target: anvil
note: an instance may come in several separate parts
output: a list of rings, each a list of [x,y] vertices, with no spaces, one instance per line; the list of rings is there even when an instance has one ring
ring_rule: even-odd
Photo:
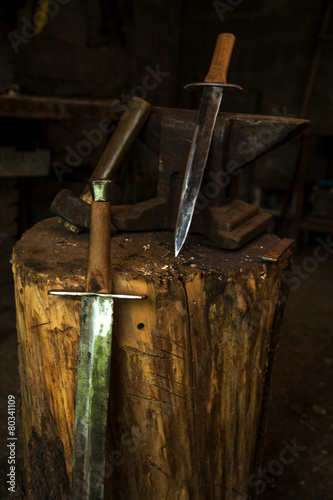
[[[258,158],[288,141],[303,130],[309,122],[305,120],[285,117],[265,116],[236,113],[219,113],[216,123],[204,177],[195,210],[190,231],[203,234],[221,248],[230,249],[239,248],[268,228],[272,218],[270,214],[262,213],[259,208],[237,199],[237,191],[239,179],[242,169]],[[118,231],[145,231],[175,229],[180,194],[193,133],[196,122],[196,111],[166,108],[154,108],[138,138],[148,147],[147,161],[155,161],[158,166],[158,180],[156,197],[131,206],[114,206],[112,220]]]

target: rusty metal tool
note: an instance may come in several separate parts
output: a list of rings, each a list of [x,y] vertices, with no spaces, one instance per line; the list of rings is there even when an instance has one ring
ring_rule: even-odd
[[[289,248],[293,246],[295,244],[295,240],[293,239],[285,238],[281,240],[275,245],[275,246],[268,250],[265,254],[261,256],[261,260],[265,262],[278,262],[283,253]]]
[[[181,195],[175,234],[175,255],[178,255],[185,241],[190,227],[206,164],[216,120],[222,99],[224,88],[231,88],[242,89],[238,85],[226,83],[226,77],[235,38],[233,34],[227,33],[222,33],[218,37],[209,71],[203,83],[196,83],[188,85],[184,88],[203,87],[202,95],[198,115],[197,122],[194,133],[185,173]]]
[[[129,149],[149,115],[152,108],[148,102],[138,97],[132,97],[123,115],[117,125],[101,157],[90,178],[90,181],[97,179],[110,179],[114,176],[126,153]],[[51,211],[55,214],[65,219],[65,227],[69,230],[76,233],[89,229],[90,219],[90,212],[91,194],[88,184],[79,198],[69,190],[65,188],[59,192],[51,204]]]
[[[110,191],[111,180],[95,180],[90,183],[92,194],[90,236],[86,287],[85,292],[61,290],[49,290],[50,295],[68,296],[81,298],[81,319],[75,414],[72,490],[71,498],[77,500],[104,499],[105,457],[106,450],[105,439],[109,393],[111,361],[111,349],[114,299],[147,299],[145,295],[119,295],[111,293],[110,228],[111,224]]]

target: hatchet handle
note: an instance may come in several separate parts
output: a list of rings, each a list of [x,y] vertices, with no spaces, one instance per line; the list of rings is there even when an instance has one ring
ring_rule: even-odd
[[[112,179],[123,159],[126,153],[129,149],[146,120],[151,111],[152,107],[148,102],[135,96],[129,101],[127,108],[118,123],[103,153],[90,178],[90,181],[97,179]],[[83,200],[89,203],[91,202],[91,193],[88,184],[84,190],[81,196]]]
[[[204,82],[209,83],[227,83],[227,73],[232,52],[235,39],[234,35],[230,33],[222,33],[218,35],[216,44],[209,71],[204,80]]]
[[[91,193],[92,191],[91,214],[88,262],[86,285],[85,291],[90,292],[96,292],[109,293],[111,290],[111,259],[110,255],[111,243],[111,205],[110,201],[111,195],[111,180],[95,180],[90,183]]]
[[[130,100],[126,109],[109,140],[103,153],[90,178],[89,181],[96,179],[112,179],[126,154],[152,110],[152,106],[146,101],[135,96]],[[70,209],[71,205],[62,207],[58,205],[56,214],[65,219],[65,224],[66,229],[77,234],[82,231],[81,226],[75,224],[76,213],[68,213],[68,209]],[[80,199],[91,205],[92,197],[88,182],[81,195]]]

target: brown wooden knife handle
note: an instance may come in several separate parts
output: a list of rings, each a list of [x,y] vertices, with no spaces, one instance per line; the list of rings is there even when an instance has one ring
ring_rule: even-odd
[[[91,292],[100,292],[109,293],[111,290],[111,259],[110,255],[111,239],[111,206],[110,202],[111,190],[111,180],[95,180],[90,183],[93,200],[91,204],[91,216],[88,263],[86,286],[86,291]]]
[[[235,39],[234,35],[230,33],[223,33],[218,35],[218,36],[214,52],[209,71],[204,80],[204,82],[209,83],[227,83],[227,73],[232,52]]]
[[[134,95],[129,102],[126,110],[117,125],[103,153],[90,178],[90,181],[96,179],[112,179],[123,159],[126,153],[129,149],[152,110],[152,106],[145,100],[135,96]],[[89,204],[91,201],[91,193],[88,184],[80,197]]]

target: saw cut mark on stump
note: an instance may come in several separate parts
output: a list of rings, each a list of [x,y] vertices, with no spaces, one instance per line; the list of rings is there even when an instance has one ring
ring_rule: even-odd
[[[219,250],[211,246],[203,237],[190,235],[179,258],[173,258],[173,232],[121,234],[112,238],[113,293],[148,295],[145,301],[115,300],[105,479],[107,498],[155,500],[165,498],[193,499],[212,498],[234,500],[240,495],[250,494],[248,481],[260,456],[272,361],[284,304],[279,298],[283,273],[291,259],[288,251],[277,264],[264,264],[259,258],[279,240],[276,236],[266,234],[237,252]],[[80,317],[80,301],[46,294],[52,288],[83,290],[85,281],[88,235],[69,235],[57,218],[43,221],[27,232],[14,248],[13,261],[16,296],[22,402],[22,436],[23,456],[28,488],[34,493],[34,485],[46,484],[52,497],[42,494],[40,498],[59,498],[58,492],[68,494],[72,468],[74,413]],[[44,469],[39,461],[41,456],[46,457]]]

